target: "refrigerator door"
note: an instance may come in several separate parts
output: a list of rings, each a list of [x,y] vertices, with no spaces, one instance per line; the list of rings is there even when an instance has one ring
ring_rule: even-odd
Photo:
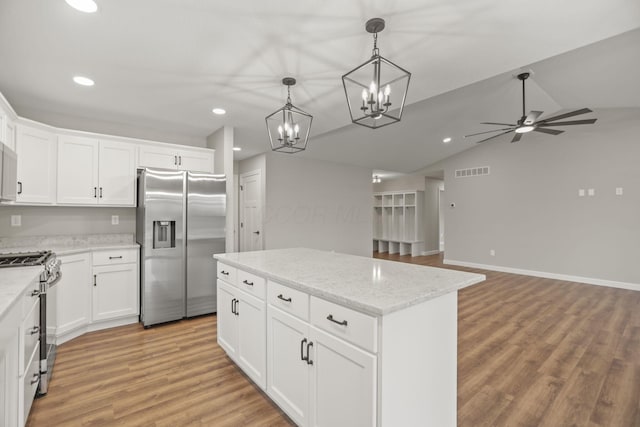
[[[155,324],[181,319],[185,316],[184,222],[185,200],[184,194],[185,180],[185,173],[180,171],[146,169],[140,173],[139,187],[138,221],[142,221],[138,226],[138,233],[142,232],[142,237],[138,234],[138,241],[141,245],[141,319],[145,327]]]
[[[186,249],[187,279],[187,317],[189,317],[216,312],[216,261],[212,258],[213,253],[225,253],[226,192],[226,181],[224,175],[216,175],[188,172],[187,177],[187,244]]]

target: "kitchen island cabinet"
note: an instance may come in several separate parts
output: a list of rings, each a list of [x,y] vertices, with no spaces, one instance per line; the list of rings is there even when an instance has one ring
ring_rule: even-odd
[[[266,313],[266,392],[298,425],[305,426],[456,426],[457,340],[457,290],[485,280],[483,275],[300,248],[214,255],[221,271],[234,271],[236,284],[244,273],[266,281],[267,308]],[[218,325],[218,337],[226,334],[224,321]]]

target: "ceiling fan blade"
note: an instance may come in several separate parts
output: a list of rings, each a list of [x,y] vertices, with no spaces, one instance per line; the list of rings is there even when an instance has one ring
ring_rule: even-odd
[[[463,136],[465,138],[478,135],[490,133],[495,132],[503,131],[508,130],[510,131],[514,129],[515,128],[505,128],[501,129],[497,129],[483,132],[481,132]]]
[[[489,122],[483,122],[479,124],[483,124],[493,125],[508,126],[512,126],[514,127],[518,125],[514,124],[501,123]]]
[[[544,112],[540,111],[531,111],[526,117],[523,123],[525,125],[530,125],[534,123],[535,123],[536,119]]]
[[[547,122],[575,116],[592,112],[593,111],[588,108],[585,108],[581,109],[566,113],[562,114],[556,116],[541,120],[539,123],[543,123]]]
[[[553,135],[558,135],[564,132],[559,130],[542,128],[540,127],[536,127],[534,130],[534,131]]]
[[[539,126],[556,126],[575,125],[592,124],[596,122],[597,119],[587,119],[583,120],[567,121],[563,122],[543,123],[539,123],[535,125]]]
[[[520,138],[521,140],[523,134],[521,133],[515,133],[515,134],[512,140],[511,139],[511,143],[514,143],[520,141]]]
[[[489,140],[493,139],[511,132],[514,130],[509,130],[507,131],[493,136],[476,142],[476,143],[480,143],[485,142]]]

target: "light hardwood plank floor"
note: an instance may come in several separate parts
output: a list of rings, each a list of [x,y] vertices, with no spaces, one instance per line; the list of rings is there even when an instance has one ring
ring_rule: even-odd
[[[448,268],[485,273],[488,280],[459,292],[458,383],[458,425],[463,426],[583,426],[595,427],[640,426],[640,292],[629,291],[518,275],[444,266]],[[50,426],[289,426],[294,425],[226,356],[216,342],[216,316],[208,316],[147,329],[133,325],[88,334],[61,345],[48,397],[36,400],[27,424],[31,427]],[[442,267],[442,256],[412,257],[375,253],[375,257]]]

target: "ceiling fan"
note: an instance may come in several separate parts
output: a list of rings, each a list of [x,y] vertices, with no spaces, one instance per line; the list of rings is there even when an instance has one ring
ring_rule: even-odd
[[[487,122],[480,123],[489,125],[508,126],[503,128],[466,135],[465,138],[478,135],[496,132],[503,132],[498,134],[476,142],[481,143],[506,134],[511,132],[515,132],[512,143],[517,142],[521,139],[523,134],[533,131],[554,135],[562,134],[564,130],[550,129],[547,127],[574,125],[593,124],[598,119],[590,119],[556,122],[558,120],[567,118],[592,112],[589,108],[584,108],[545,119],[537,120],[542,115],[543,111],[530,111],[528,115],[525,112],[525,81],[532,73],[526,72],[517,75],[517,78],[522,81],[522,117],[514,124]]]

